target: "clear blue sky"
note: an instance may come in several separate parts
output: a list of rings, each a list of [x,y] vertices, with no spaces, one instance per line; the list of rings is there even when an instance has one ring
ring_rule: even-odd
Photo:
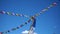
[[[31,16],[32,16],[37,13],[41,11],[43,9],[47,7],[51,4],[56,1],[59,1],[57,0],[0,0],[0,10],[3,10],[7,12],[8,10],[8,12],[12,12],[21,14],[25,14]],[[41,16],[36,17],[36,27],[35,32],[37,32],[39,34],[53,34],[54,31],[56,34],[60,34],[60,4],[58,4],[58,5],[52,8],[51,8],[43,14],[39,15]],[[7,15],[2,14],[4,15],[0,14],[0,32],[3,31],[5,31],[18,26],[23,23],[27,21],[29,18],[22,17],[14,16],[9,15],[11,16]],[[29,28],[31,24],[32,23],[28,24],[21,28],[15,31],[13,31],[9,33],[6,34],[21,34],[21,32],[25,30],[29,30]]]

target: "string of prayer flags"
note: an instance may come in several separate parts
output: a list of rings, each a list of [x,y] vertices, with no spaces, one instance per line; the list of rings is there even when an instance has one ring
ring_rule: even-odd
[[[20,24],[22,25],[15,27],[17,28],[13,28],[10,30],[4,32],[6,33],[10,33],[8,32],[14,31],[22,27],[23,27],[23,26],[28,24],[28,22],[32,21],[29,19],[28,21],[23,24]]]
[[[14,31],[20,28],[18,27],[14,28],[12,28],[12,29],[4,32],[4,33],[8,33],[12,31]]]
[[[15,13],[7,12],[3,11],[0,11],[1,14],[4,14],[16,16],[20,16],[23,17],[21,16],[26,17],[28,18],[29,16],[21,14]]]
[[[48,10],[50,8],[56,5],[56,3],[54,3],[52,4],[48,7],[42,10],[43,12]]]
[[[44,9],[40,12],[34,15],[35,17],[38,16],[46,11],[50,8],[58,4],[55,2],[53,3],[48,7]]]

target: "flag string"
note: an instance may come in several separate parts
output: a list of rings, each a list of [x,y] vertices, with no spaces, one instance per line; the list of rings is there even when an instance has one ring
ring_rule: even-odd
[[[2,32],[0,32],[0,34],[8,33],[12,31],[14,31],[21,28],[29,23],[30,23],[31,20],[29,19],[28,21],[16,27],[6,31]]]
[[[36,17],[40,15],[46,11],[54,6],[56,6],[58,4],[55,2],[53,3],[46,8],[42,10],[38,13],[34,15]]]
[[[8,12],[2,11],[0,11],[1,14],[5,14],[15,16],[25,17],[29,18],[29,16],[21,14],[15,13]]]

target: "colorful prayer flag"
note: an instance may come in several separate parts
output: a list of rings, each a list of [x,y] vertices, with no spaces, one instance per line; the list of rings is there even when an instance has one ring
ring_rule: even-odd
[[[24,16],[21,14],[19,14],[19,16]]]
[[[16,30],[16,28],[13,28],[12,31]]]
[[[58,3],[54,2],[53,4],[56,5]]]
[[[25,26],[23,25],[23,24],[19,26],[21,27]]]
[[[28,23],[31,21],[29,18]]]
[[[6,32],[11,32],[9,30]]]
[[[5,11],[2,11],[3,14],[5,14]]]
[[[27,24],[27,22],[24,23]]]
[[[16,14],[16,16],[19,16],[19,14]]]
[[[8,14],[9,14],[9,12],[5,12]]]
[[[16,28],[19,29],[19,27]]]
[[[4,11],[0,11],[1,14],[5,14],[5,12]]]
[[[0,32],[0,34],[2,34],[2,32]]]
[[[15,15],[15,13],[12,13],[12,15]]]

